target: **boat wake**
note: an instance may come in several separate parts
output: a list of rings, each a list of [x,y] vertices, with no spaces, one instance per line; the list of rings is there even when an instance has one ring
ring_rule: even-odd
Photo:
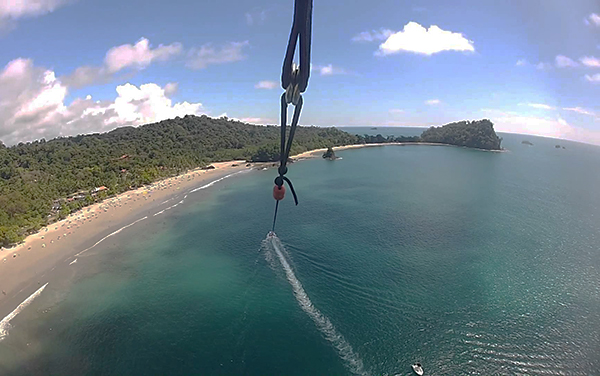
[[[4,339],[8,335],[8,331],[10,328],[10,321],[12,320],[25,308],[37,297],[38,297],[48,284],[47,283],[41,287],[20,304],[19,306],[3,319],[0,322],[0,341]]]
[[[270,233],[262,243],[262,248],[265,252],[265,257],[273,268],[273,253],[278,258],[285,272],[287,279],[291,286],[295,297],[300,307],[313,321],[326,340],[327,340],[334,346],[345,365],[353,374],[360,375],[367,375],[364,369],[363,363],[359,356],[353,349],[341,333],[339,333],[328,317],[322,314],[313,304],[284,255],[285,249],[279,238],[274,233]]]

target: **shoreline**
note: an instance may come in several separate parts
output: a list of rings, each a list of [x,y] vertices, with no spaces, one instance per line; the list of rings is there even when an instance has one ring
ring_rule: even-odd
[[[46,226],[37,232],[26,237],[22,242],[11,248],[0,248],[0,319],[0,326],[7,326],[12,318],[9,314],[48,281],[42,279],[62,262],[69,266],[76,263],[78,256],[86,252],[106,239],[151,216],[156,216],[179,205],[187,198],[188,194],[208,187],[234,174],[255,169],[271,168],[274,162],[261,162],[249,163],[245,161],[226,161],[211,164],[216,168],[211,170],[194,169],[173,177],[160,180],[146,186],[124,192],[85,207],[71,214],[66,218]],[[375,143],[371,144],[355,144],[333,147],[334,151],[341,151],[368,147],[393,146],[454,146],[445,144],[431,143]],[[297,161],[315,158],[328,149],[321,148],[308,151],[289,157]],[[182,201],[176,202],[175,198],[180,194],[184,194]]]
[[[42,285],[48,282],[44,277],[60,265],[73,265],[79,254],[94,247],[111,236],[140,221],[141,217],[166,212],[182,203],[175,198],[185,197],[195,189],[202,189],[233,174],[251,170],[254,165],[247,167],[245,161],[214,162],[215,169],[209,170],[194,169],[174,177],[164,179],[143,187],[132,190],[107,198],[102,201],[83,208],[64,219],[44,227],[36,233],[30,235],[21,243],[11,248],[2,248],[0,255],[0,326],[6,326],[9,313]]]

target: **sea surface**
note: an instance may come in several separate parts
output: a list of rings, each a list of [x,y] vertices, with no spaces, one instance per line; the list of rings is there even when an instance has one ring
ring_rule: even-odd
[[[412,375],[411,364],[420,361],[427,375],[600,375],[600,147],[565,141],[503,134],[505,151],[500,153],[441,146],[385,146],[337,152],[342,159],[331,162],[318,158],[291,164],[289,172],[301,202],[296,208],[290,194],[280,205],[275,237],[268,238],[275,204],[271,194],[275,169],[237,174],[191,194],[179,206],[138,222],[77,257],[77,263],[58,267],[43,291],[13,319],[7,335],[0,343],[0,375]],[[351,128],[355,133],[418,135],[423,130]],[[520,144],[526,138],[535,146]]]

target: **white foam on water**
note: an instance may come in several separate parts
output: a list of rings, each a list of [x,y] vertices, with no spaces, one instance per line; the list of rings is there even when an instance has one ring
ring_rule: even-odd
[[[360,375],[366,375],[368,374],[364,369],[363,363],[361,359],[341,333],[339,333],[328,317],[322,314],[313,304],[284,255],[285,248],[276,235],[267,237],[263,243],[263,246],[266,252],[273,251],[277,256],[285,272],[287,279],[291,286],[295,297],[300,307],[313,321],[318,329],[322,334],[336,349],[340,357],[346,366],[353,374]]]
[[[161,205],[173,200],[175,198],[171,198],[169,199],[168,199],[160,203],[159,205]]]
[[[47,283],[41,287],[26,299],[14,310],[1,321],[0,322],[0,340],[4,339],[8,335],[8,331],[10,328],[10,321],[12,320],[25,308],[37,297],[38,297],[48,284]]]
[[[232,176],[250,171],[248,170],[243,170],[225,176],[215,180],[207,184],[194,189],[188,192],[191,193],[204,189],[208,188],[217,183]]]
[[[75,256],[79,256],[84,253],[93,248],[102,242],[106,239],[119,233],[123,230],[143,220],[147,219],[147,216],[145,216],[115,231],[101,239],[93,245],[82,251],[76,254]]]
[[[70,263],[68,264],[71,265],[77,262],[77,259],[74,260]]]

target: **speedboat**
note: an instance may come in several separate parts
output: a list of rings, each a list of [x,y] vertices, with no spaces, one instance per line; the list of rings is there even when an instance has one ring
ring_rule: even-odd
[[[424,373],[423,369],[420,363],[416,363],[411,366],[413,370],[417,375],[422,376]]]
[[[276,236],[277,235],[273,232],[275,231],[269,231],[268,235],[267,233],[267,238],[271,238]]]

